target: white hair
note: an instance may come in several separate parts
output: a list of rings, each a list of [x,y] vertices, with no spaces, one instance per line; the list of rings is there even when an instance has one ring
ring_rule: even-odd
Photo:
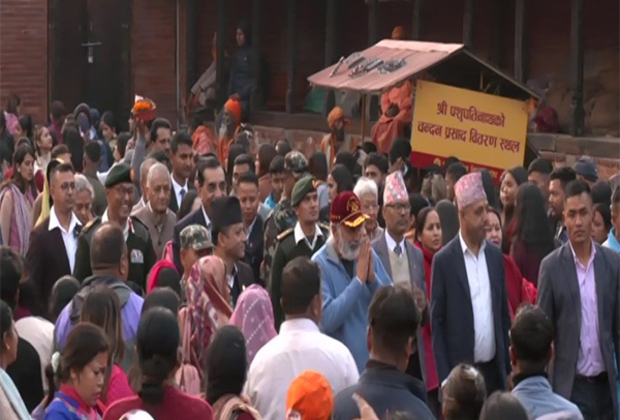
[[[357,196],[360,200],[362,196],[368,194],[372,194],[378,201],[378,188],[376,183],[372,180],[365,177],[361,177],[357,182],[355,186],[353,191]]]
[[[91,195],[91,199],[94,199],[95,194],[92,185],[84,175],[76,173],[75,176],[75,184],[76,186],[75,195],[84,191],[88,191]]]
[[[140,179],[142,180],[146,180],[147,178],[148,173],[152,165],[153,165],[158,162],[154,159],[149,157],[144,160],[140,166]]]
[[[154,177],[158,175],[159,174],[165,174],[165,175],[168,180],[168,181],[170,185],[170,174],[167,168],[164,164],[158,162],[154,164],[153,164],[150,169],[148,173],[147,180],[147,185],[149,185],[150,186],[153,181]]]

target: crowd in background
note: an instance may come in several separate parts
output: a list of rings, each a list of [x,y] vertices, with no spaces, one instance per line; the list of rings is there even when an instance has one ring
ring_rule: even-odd
[[[572,167],[555,167],[546,158],[504,171],[497,186],[488,169],[471,170],[456,157],[421,169],[412,166],[410,140],[400,138],[355,145],[346,134],[344,113],[337,107],[328,116],[329,133],[309,158],[285,140],[261,145],[251,125],[242,123],[244,104],[232,96],[221,111],[214,135],[200,124],[187,132],[175,130],[167,119],[129,117],[129,132],[119,132],[114,115],[81,104],[69,114],[58,100],[51,104],[50,120],[36,124],[20,111],[20,97],[11,95],[0,117],[0,242],[0,410],[3,419],[120,419],[139,409],[158,420],[177,418],[363,420],[395,418],[463,420],[618,419],[620,347],[620,175],[600,181],[593,161],[583,157]]]

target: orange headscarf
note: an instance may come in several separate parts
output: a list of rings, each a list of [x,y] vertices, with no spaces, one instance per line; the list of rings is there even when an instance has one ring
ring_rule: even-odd
[[[224,105],[225,109],[235,116],[236,120],[236,126],[237,128],[240,124],[242,115],[242,109],[240,101],[236,99],[235,99],[230,98]]]

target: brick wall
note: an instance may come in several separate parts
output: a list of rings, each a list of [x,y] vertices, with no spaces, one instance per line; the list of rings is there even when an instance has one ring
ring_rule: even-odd
[[[8,94],[17,93],[22,99],[22,113],[30,113],[36,122],[44,122],[47,116],[48,68],[47,53],[48,45],[47,0],[1,0],[0,5],[0,106],[4,110]]]
[[[174,126],[177,121],[176,97],[175,58],[175,36],[176,0],[134,0],[132,14],[132,46],[131,51],[133,91],[137,94],[150,97],[158,105],[158,115],[169,119]],[[180,89],[182,98],[184,97],[185,87],[185,0],[179,0],[180,21],[182,30],[180,41],[181,45],[180,70],[181,82]]]

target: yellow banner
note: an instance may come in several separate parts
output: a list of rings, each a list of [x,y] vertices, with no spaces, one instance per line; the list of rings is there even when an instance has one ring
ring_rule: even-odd
[[[528,120],[525,102],[425,81],[417,81],[411,142],[415,166],[425,166],[430,157],[444,158],[454,156],[469,164],[502,170],[523,164]]]

